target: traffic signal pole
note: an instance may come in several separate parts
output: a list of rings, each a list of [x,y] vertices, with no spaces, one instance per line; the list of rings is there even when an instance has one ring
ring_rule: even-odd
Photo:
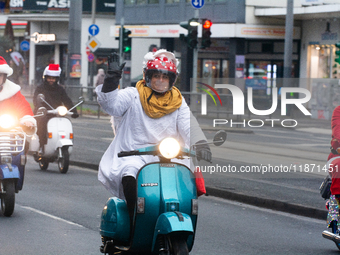
[[[124,61],[123,56],[123,39],[124,23],[124,18],[121,18],[121,25],[119,33],[119,51],[120,59],[120,63],[121,65]]]
[[[196,92],[197,88],[196,89],[197,81],[197,70],[198,54],[198,47],[195,47],[193,50],[193,70],[192,87],[192,92]],[[199,17],[199,11],[197,8],[195,11],[195,18],[198,19]]]

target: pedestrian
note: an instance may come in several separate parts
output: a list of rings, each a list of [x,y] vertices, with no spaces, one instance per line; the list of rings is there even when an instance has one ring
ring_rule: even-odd
[[[131,222],[133,218],[134,207],[136,202],[136,176],[140,168],[147,163],[157,161],[153,156],[139,156],[118,158],[117,154],[121,151],[130,151],[158,143],[166,137],[173,137],[181,141],[182,146],[189,146],[207,140],[180,92],[174,85],[178,74],[178,61],[173,53],[162,49],[155,52],[150,52],[145,55],[143,65],[144,79],[138,82],[135,87],[128,87],[124,89],[118,88],[120,78],[125,64],[119,65],[119,56],[115,53],[108,59],[108,70],[103,85],[97,86],[96,91],[98,98],[98,102],[105,111],[112,116],[121,118],[119,122],[114,124],[117,128],[115,138],[104,154],[99,165],[98,179],[113,195],[126,200]],[[211,151],[207,144],[198,146],[196,151],[198,159],[211,160]],[[189,162],[184,162],[189,166]]]
[[[59,106],[64,105],[68,109],[72,108],[73,106],[72,100],[69,98],[64,88],[59,85],[59,81],[61,70],[59,64],[49,64],[45,69],[44,73],[43,82],[40,86],[37,87],[34,93],[33,99],[34,107],[34,112],[36,113],[39,107],[44,107],[50,109],[50,105],[55,109]],[[40,148],[39,153],[43,153],[43,149],[45,144],[47,144],[47,121],[54,116],[47,114],[47,116],[38,119],[38,126],[37,135],[39,136],[39,140]],[[39,94],[43,94],[45,98],[49,105],[37,99]],[[72,111],[73,113],[70,117],[74,118],[80,117],[75,107]]]
[[[99,84],[100,85],[104,83],[105,73],[104,69],[100,68],[99,70],[98,68],[98,74],[97,72],[95,86],[96,88]],[[94,90],[93,91],[94,95],[96,95],[95,91],[95,87]]]

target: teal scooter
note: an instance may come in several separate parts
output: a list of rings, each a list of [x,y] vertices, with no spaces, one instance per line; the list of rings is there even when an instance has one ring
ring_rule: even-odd
[[[147,164],[140,169],[136,178],[137,184],[137,200],[132,228],[130,234],[130,222],[127,205],[124,200],[114,197],[109,198],[104,207],[101,218],[100,231],[103,244],[99,250],[103,253],[112,255],[115,254],[151,254],[174,255],[184,255],[189,254],[193,246],[194,242],[198,211],[198,199],[194,173],[186,166],[180,163],[170,162],[174,158],[181,159],[195,156],[194,148],[190,150],[180,146],[176,139],[172,138],[166,138],[159,144],[132,151],[122,151],[117,156],[122,157],[136,155],[153,155],[159,157],[159,162]],[[225,131],[218,131],[212,142],[217,146],[223,145],[227,135]]]

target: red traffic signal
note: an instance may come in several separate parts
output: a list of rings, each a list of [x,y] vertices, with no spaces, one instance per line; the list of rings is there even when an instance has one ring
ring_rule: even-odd
[[[212,26],[212,22],[209,20],[205,20],[204,25],[203,23],[203,28],[208,29]]]

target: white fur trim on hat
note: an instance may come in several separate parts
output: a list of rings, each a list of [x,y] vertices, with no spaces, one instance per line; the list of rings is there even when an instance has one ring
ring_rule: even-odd
[[[59,77],[61,73],[61,69],[59,65],[58,66],[58,70],[50,70],[50,66],[52,65],[50,65],[46,67],[44,71],[44,76],[46,75],[48,76]],[[57,65],[52,64],[55,66]]]
[[[9,76],[13,74],[13,69],[7,64],[4,64],[0,65],[0,73],[8,74],[6,75]]]

